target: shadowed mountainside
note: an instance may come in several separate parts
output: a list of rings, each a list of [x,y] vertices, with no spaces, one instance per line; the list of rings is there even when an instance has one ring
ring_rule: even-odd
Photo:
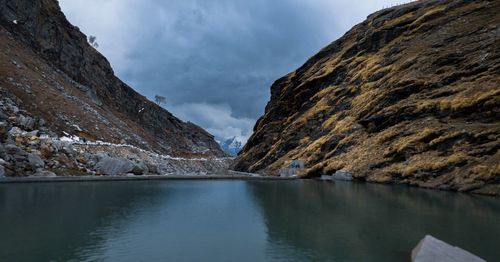
[[[29,0],[0,0],[0,87],[16,96],[32,116],[44,119],[49,129],[59,135],[65,132],[91,140],[101,140],[113,143],[126,143],[160,153],[187,156],[193,155],[226,156],[214,140],[213,136],[194,124],[181,121],[165,110],[136,92],[116,77],[107,59],[88,44],[86,36],[67,21],[56,0],[33,1]]]
[[[271,86],[271,98],[263,115],[254,126],[254,133],[236,160],[235,166],[237,170],[277,175],[279,169],[288,166],[293,159],[303,159],[307,167],[300,176],[315,176],[332,174],[341,169],[351,172],[355,178],[372,182],[409,184],[418,186],[492,194],[500,194],[500,156],[498,152],[500,145],[500,27],[500,1],[447,1],[425,0],[386,9],[375,13],[307,61],[302,67],[278,80]]]

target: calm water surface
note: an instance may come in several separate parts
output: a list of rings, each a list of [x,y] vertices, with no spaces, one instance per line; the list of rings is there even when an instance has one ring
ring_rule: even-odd
[[[395,186],[307,181],[136,181],[124,182],[49,183],[37,184],[0,184],[0,261],[408,261],[411,250],[426,233],[470,251],[490,261],[498,261],[500,254],[500,199]]]

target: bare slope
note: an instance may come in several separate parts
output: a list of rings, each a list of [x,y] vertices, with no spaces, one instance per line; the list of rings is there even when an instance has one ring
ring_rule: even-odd
[[[496,194],[500,193],[500,153],[500,51],[500,1],[444,1],[426,0],[382,10],[369,16],[367,20],[351,29],[348,33],[319,52],[297,70],[276,81],[271,88],[271,99],[254,129],[254,133],[237,159],[235,167],[239,170],[276,175],[278,169],[289,165],[291,159],[302,159],[307,164],[302,176],[329,174],[342,169],[349,171],[358,179],[376,182],[391,182],[438,188]]]
[[[210,134],[194,124],[181,121],[165,110],[143,97],[117,78],[106,58],[88,44],[85,35],[67,21],[56,0],[0,0],[0,87],[15,95],[26,109],[34,116],[45,119],[47,127],[58,135],[62,135],[63,131],[93,140],[101,140],[114,143],[126,143],[160,153],[185,156],[195,155],[212,156],[225,156]]]

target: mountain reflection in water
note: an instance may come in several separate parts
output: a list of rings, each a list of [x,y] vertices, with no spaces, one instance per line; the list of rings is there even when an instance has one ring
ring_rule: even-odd
[[[410,251],[426,233],[470,251],[486,259],[493,260],[499,255],[495,247],[500,226],[497,222],[500,215],[500,202],[495,198],[394,186],[306,181],[135,181],[131,182],[45,183],[37,184],[0,184],[0,261],[225,261],[321,261],[368,260],[399,261],[408,259]]]

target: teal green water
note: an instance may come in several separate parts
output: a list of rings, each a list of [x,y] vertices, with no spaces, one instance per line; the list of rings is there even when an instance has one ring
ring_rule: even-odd
[[[32,184],[0,184],[0,261],[408,261],[411,250],[426,233],[470,251],[490,261],[500,258],[500,199],[495,198],[394,186],[306,181],[134,181],[130,182],[44,183]]]

